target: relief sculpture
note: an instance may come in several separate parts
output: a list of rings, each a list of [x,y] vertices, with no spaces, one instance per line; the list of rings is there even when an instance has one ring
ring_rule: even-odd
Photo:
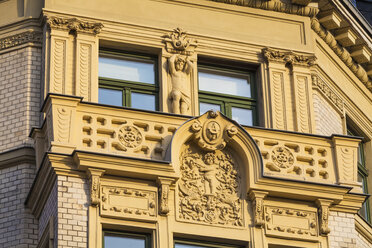
[[[178,185],[179,191],[179,212],[178,216],[180,220],[196,222],[202,222],[208,224],[215,224],[235,226],[243,226],[242,208],[242,200],[239,198],[241,181],[239,175],[239,169],[229,153],[225,151],[199,152],[195,152],[191,146],[187,146],[181,156],[181,178]]]

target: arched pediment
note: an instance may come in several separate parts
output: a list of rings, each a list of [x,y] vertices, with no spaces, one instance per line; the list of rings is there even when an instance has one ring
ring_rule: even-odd
[[[218,112],[210,111],[185,123],[178,128],[171,142],[168,155],[174,169],[179,176],[176,198],[177,203],[176,218],[181,221],[218,225],[218,224],[239,227],[244,226],[243,209],[250,182],[254,182],[260,173],[262,166],[262,158],[259,150],[253,138],[237,123]]]

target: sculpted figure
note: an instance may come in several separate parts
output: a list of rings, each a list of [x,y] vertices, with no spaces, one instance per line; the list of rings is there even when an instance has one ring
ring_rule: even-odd
[[[189,93],[188,92],[188,86],[189,82],[188,77],[193,67],[193,63],[187,57],[186,59],[178,55],[175,54],[168,60],[169,64],[169,69],[171,77],[172,85],[172,89],[170,94],[170,98],[172,107],[172,112],[178,114],[187,114],[191,102]]]
[[[218,166],[215,162],[215,154],[211,153],[207,153],[205,156],[204,160],[205,166],[202,166],[200,169],[201,172],[204,172],[204,179],[205,195],[213,195],[215,194],[216,186],[216,180],[217,166]]]

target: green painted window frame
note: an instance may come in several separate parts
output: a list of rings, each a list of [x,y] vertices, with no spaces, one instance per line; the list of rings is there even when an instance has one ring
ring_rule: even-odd
[[[364,150],[364,143],[362,140],[359,144],[358,151],[358,174],[362,179],[363,180],[362,185],[364,192],[362,193],[368,194],[368,188],[367,179],[369,175],[367,168],[366,169]],[[361,214],[360,214],[367,222],[371,223],[370,208],[369,200],[367,199],[364,204],[365,206],[366,211],[365,216]],[[347,125],[347,134],[353,136],[359,136],[363,137],[363,135],[361,135],[357,132],[351,127]]]
[[[157,56],[146,55],[139,53],[126,52],[122,51],[104,49],[100,49],[99,56],[104,56],[116,58],[131,59],[135,58],[140,60],[149,61],[153,62],[154,66],[154,84],[143,83],[126,80],[115,79],[103,77],[99,77],[99,88],[119,90],[122,91],[122,100],[123,98],[122,107],[131,107],[131,93],[141,93],[155,96],[155,111],[159,111],[159,98],[158,65]]]
[[[251,70],[245,70],[242,68],[234,68],[234,67],[200,63],[198,66],[198,72],[204,70],[209,73],[213,73],[213,71],[220,72],[222,71],[227,74],[231,73],[232,74],[245,74],[250,77],[250,85],[251,97],[246,97],[227,94],[218,93],[200,90],[198,91],[199,99],[199,105],[201,102],[204,103],[217,104],[221,106],[221,112],[228,117],[232,119],[232,107],[235,107],[252,110],[252,122],[253,126],[258,125],[257,100],[256,91],[255,76],[255,72]],[[199,81],[198,83],[198,90],[199,88]],[[198,114],[203,114],[202,112]]]
[[[180,244],[189,245],[193,245],[204,246],[207,248],[242,248],[246,246],[228,244],[222,243],[218,243],[207,241],[201,241],[189,239],[174,239],[173,246],[175,248],[177,243]]]
[[[108,233],[114,235],[112,236],[124,237],[143,238],[145,241],[145,247],[143,248],[151,248],[151,236],[150,234],[142,233],[137,233],[121,231],[107,230],[103,230],[102,235],[102,247],[105,248],[111,248],[109,247],[105,247],[105,234]]]

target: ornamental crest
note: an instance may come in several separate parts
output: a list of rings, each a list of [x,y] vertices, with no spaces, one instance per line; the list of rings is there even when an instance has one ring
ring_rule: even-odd
[[[194,51],[197,46],[197,42],[193,39],[187,37],[187,32],[180,28],[175,28],[172,33],[167,34],[162,37],[164,37],[164,41],[163,41],[166,45],[166,50],[168,53],[175,54],[180,54],[188,56],[191,56],[194,52]]]
[[[221,116],[220,113],[212,111],[208,111],[208,114],[202,116],[197,120],[192,123],[191,130],[194,134],[194,139],[199,146],[201,148],[206,151],[210,151],[221,150],[225,147],[227,142],[238,132],[237,128],[233,125],[226,123]]]
[[[229,153],[225,151],[201,152],[196,152],[193,150],[199,150],[187,145],[180,157],[181,168],[181,178],[178,183],[178,210],[177,219],[189,222],[194,222],[217,225],[224,225],[240,227],[243,226],[242,200],[240,199],[241,183],[239,169]]]
[[[127,149],[134,149],[139,148],[143,141],[143,137],[144,137],[140,130],[134,126],[126,125],[124,125],[119,129],[118,134],[118,139],[121,147],[126,150]]]

